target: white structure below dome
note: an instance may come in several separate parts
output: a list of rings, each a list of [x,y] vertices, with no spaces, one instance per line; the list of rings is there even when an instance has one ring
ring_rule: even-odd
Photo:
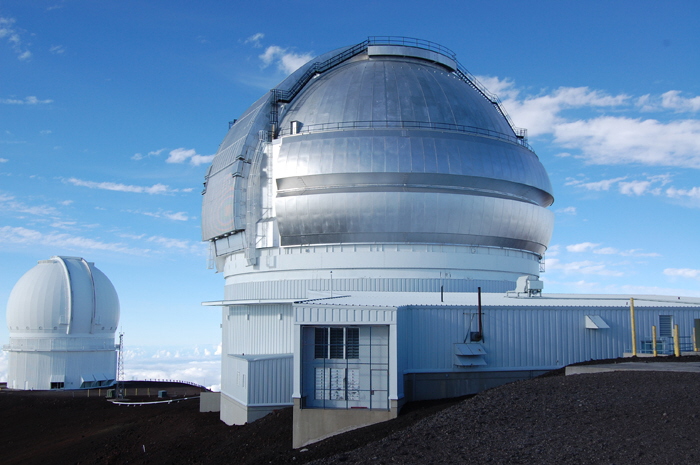
[[[65,389],[78,389],[113,385],[116,379],[116,367],[117,355],[114,337],[118,325],[120,308],[117,294],[110,280],[91,263],[82,258],[53,256],[48,260],[42,260],[22,277],[13,288],[8,301],[6,318],[10,334],[10,342],[4,348],[9,354],[8,387],[13,389],[34,390]]]

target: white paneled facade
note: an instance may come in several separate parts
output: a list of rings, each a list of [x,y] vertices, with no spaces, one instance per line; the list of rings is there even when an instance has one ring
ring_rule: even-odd
[[[222,399],[221,420],[228,424],[243,424],[252,421],[277,408],[291,406],[293,336],[292,325],[292,303],[284,304],[263,304],[233,305],[223,308],[222,329]]]

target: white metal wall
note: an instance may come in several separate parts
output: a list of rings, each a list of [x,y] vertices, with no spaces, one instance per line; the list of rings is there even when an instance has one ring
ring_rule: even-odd
[[[81,377],[87,375],[100,375],[112,380],[116,379],[116,350],[105,350],[101,351],[67,352],[13,351],[9,353],[8,381],[8,387],[19,389],[40,390],[50,390],[52,379],[63,379],[65,389],[79,389],[81,385]]]
[[[231,355],[224,357],[225,375],[222,375],[222,392],[244,406],[248,407],[278,405],[291,405],[292,399],[292,354],[257,357],[253,356],[237,356]]]
[[[227,354],[289,354],[293,353],[292,328],[293,321],[292,314],[292,304],[263,304],[259,305],[241,305],[228,307],[228,312],[224,310],[223,328],[224,348]]]

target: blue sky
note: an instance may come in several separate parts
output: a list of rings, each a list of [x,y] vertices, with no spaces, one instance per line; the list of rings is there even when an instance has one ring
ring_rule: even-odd
[[[14,283],[39,260],[55,255],[83,256],[111,278],[120,296],[126,347],[131,347],[133,377],[188,377],[211,385],[215,377],[220,316],[218,309],[200,307],[200,302],[223,297],[223,278],[207,268],[207,246],[199,241],[202,180],[207,166],[233,119],[306,59],[336,48],[360,42],[370,35],[399,35],[432,40],[455,51],[461,64],[498,95],[517,126],[529,128],[529,140],[550,175],[554,190],[555,231],[546,257],[545,292],[643,293],[700,296],[700,59],[700,3],[693,1],[644,2],[492,1],[403,2],[355,1],[296,2],[134,1],[54,1],[4,0],[0,6],[0,310],[4,308]],[[5,376],[6,354],[0,355],[0,380]],[[10,337],[4,324],[0,327],[1,344]]]

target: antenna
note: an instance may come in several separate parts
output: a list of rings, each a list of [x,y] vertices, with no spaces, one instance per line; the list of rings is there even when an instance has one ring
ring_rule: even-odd
[[[117,399],[124,399],[124,388],[123,384],[124,380],[124,367],[123,340],[124,334],[122,330],[119,335],[118,355],[117,366]]]

